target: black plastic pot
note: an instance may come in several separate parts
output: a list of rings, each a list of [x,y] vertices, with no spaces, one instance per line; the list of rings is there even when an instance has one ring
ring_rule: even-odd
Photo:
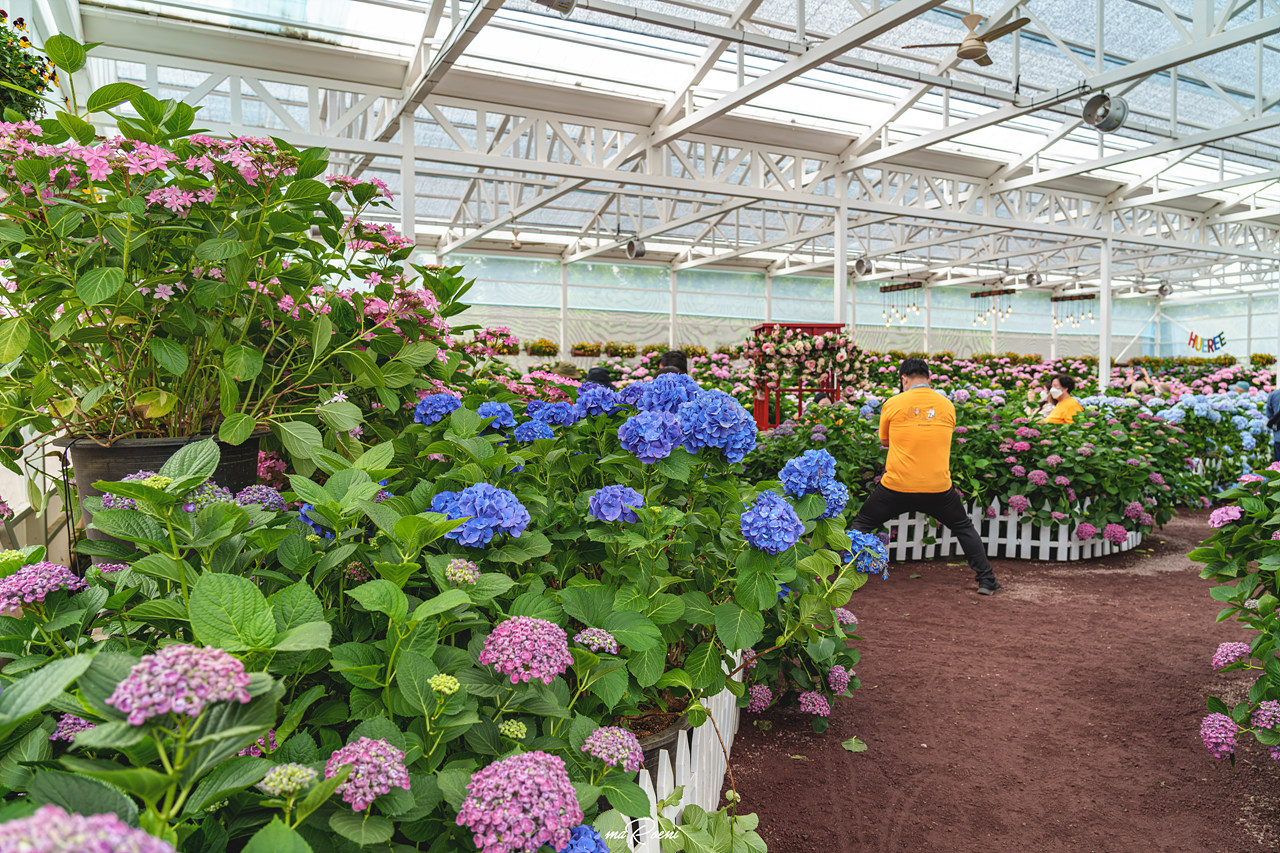
[[[640,747],[643,753],[643,768],[649,772],[652,780],[656,783],[660,757],[660,752],[669,752],[668,759],[674,771],[675,766],[677,737],[691,728],[686,716],[682,714],[666,728],[656,733],[639,738]]]

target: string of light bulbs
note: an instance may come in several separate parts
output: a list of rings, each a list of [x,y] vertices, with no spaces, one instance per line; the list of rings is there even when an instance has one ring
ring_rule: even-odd
[[[909,318],[919,315],[920,311],[918,292],[924,287],[922,282],[906,282],[892,285],[884,285],[879,288],[882,298],[883,309],[881,314],[887,328],[895,322],[906,324]]]
[[[1075,294],[1051,297],[1053,316],[1053,327],[1056,329],[1065,327],[1080,328],[1086,318],[1091,325],[1095,322],[1092,306],[1092,302],[1096,299],[1096,294]]]
[[[972,292],[969,296],[974,299],[989,299],[988,307],[983,308],[981,303],[976,304],[973,326],[985,325],[994,318],[1007,319],[1013,312],[1013,304],[1012,297],[1017,291],[1013,288],[1006,288],[997,290],[983,290]]]

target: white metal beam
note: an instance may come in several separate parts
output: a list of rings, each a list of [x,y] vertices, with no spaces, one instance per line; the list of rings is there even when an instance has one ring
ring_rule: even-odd
[[[648,239],[691,224],[738,210],[751,205],[750,200],[736,199],[722,204],[708,207],[685,216],[638,232],[635,237],[642,240]],[[590,249],[580,250],[569,255],[564,259],[569,263],[587,260],[600,254],[618,249],[626,245],[627,239],[606,242]]]

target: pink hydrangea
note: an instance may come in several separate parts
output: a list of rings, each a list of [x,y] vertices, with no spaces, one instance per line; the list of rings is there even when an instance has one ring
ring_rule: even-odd
[[[28,817],[8,821],[0,825],[0,851],[16,853],[156,853],[174,853],[175,848],[167,842],[139,829],[132,828],[113,814],[99,814],[88,816],[67,812],[57,806],[45,804]]]
[[[1020,465],[1014,465],[1010,470],[1011,474],[1015,477],[1022,477],[1026,475],[1026,470],[1024,466]]]
[[[393,786],[406,790],[410,789],[410,779],[403,760],[405,755],[386,740],[362,737],[356,741],[333,752],[326,764],[325,779],[331,778],[338,773],[342,766],[351,765],[351,771],[345,780],[338,786],[337,791],[355,812],[364,811],[378,796],[388,793]]]
[[[815,691],[807,691],[802,693],[799,698],[799,706],[801,711],[816,716],[826,717],[830,715],[831,709],[829,702],[825,696]]]
[[[847,689],[853,674],[846,669],[843,665],[837,665],[832,667],[828,672],[828,684],[832,691],[837,694],[841,694]]]
[[[1049,466],[1055,467],[1063,462],[1063,458],[1056,454],[1051,454],[1045,458],[1045,464]]]
[[[66,567],[52,562],[44,561],[21,567],[15,574],[0,578],[0,612],[14,611],[26,605],[43,603],[48,595],[59,590],[74,591],[83,589],[88,585]]]
[[[1238,520],[1242,517],[1242,509],[1238,506],[1232,505],[1215,509],[1211,514],[1208,523],[1211,528],[1220,528],[1231,522]]]
[[[576,634],[573,640],[589,648],[592,652],[606,651],[612,654],[617,654],[619,648],[616,638],[606,630],[592,627],[584,629]]]
[[[1251,717],[1251,722],[1254,727],[1261,728],[1273,729],[1280,725],[1280,701],[1268,700],[1260,703],[1253,711]]]
[[[1008,508],[1014,512],[1019,513],[1024,512],[1030,508],[1031,502],[1025,495],[1011,495],[1008,500]]]
[[[1234,754],[1236,743],[1235,739],[1239,728],[1229,716],[1219,713],[1211,713],[1203,719],[1200,731],[1203,743],[1212,756],[1217,759],[1222,759]]]
[[[266,753],[273,752],[278,748],[275,729],[271,729],[264,736],[260,738],[253,744],[239,751],[237,755],[244,756],[261,757]]]
[[[626,729],[614,726],[603,726],[597,728],[586,738],[582,750],[612,767],[619,767],[629,773],[636,772],[643,761],[643,753],[636,735]]]
[[[1251,651],[1250,645],[1242,642],[1226,642],[1220,644],[1212,658],[1212,666],[1215,671],[1219,671],[1230,665],[1249,658]]]
[[[768,686],[761,684],[756,684],[748,688],[748,701],[746,707],[746,711],[750,713],[761,713],[766,710],[773,700],[773,695],[771,690]]]
[[[836,622],[842,625],[849,624],[856,626],[860,623],[854,614],[845,608],[841,607],[831,609]]]
[[[1114,523],[1110,523],[1104,526],[1103,535],[1104,539],[1113,544],[1118,545],[1122,544],[1128,539],[1128,532],[1123,526]]]
[[[130,725],[140,725],[153,717],[171,714],[198,717],[207,705],[216,702],[249,702],[250,698],[247,688],[251,679],[244,669],[243,663],[220,648],[177,644],[161,648],[156,653],[145,655],[132,667],[128,676],[118,683],[112,695],[105,700],[107,704],[126,714]]]
[[[1123,508],[1122,513],[1123,517],[1132,520],[1136,519],[1145,511],[1142,503],[1138,501],[1131,501]]]
[[[1266,478],[1254,473],[1246,473],[1237,478],[1237,482],[1241,483],[1258,482],[1265,482]]]
[[[572,829],[583,821],[583,813],[562,759],[541,751],[533,751],[515,755],[492,763],[473,774],[467,786],[468,794],[456,818],[456,824],[471,829],[473,842],[481,853],[533,853],[546,844],[559,851],[569,845]]]
[[[1049,481],[1048,474],[1042,470],[1037,469],[1030,472],[1027,476],[1029,481],[1032,485],[1039,486],[1047,485],[1048,481]]]
[[[1096,537],[1098,533],[1097,527],[1088,522],[1082,522],[1077,527],[1075,534],[1077,539],[1084,541],[1090,540]]]
[[[517,616],[496,625],[485,641],[478,659],[481,664],[492,665],[500,672],[510,677],[511,684],[536,678],[548,684],[574,663],[568,649],[567,635],[563,628],[553,623],[533,617]]]
[[[1012,450],[1015,452],[1022,452],[1030,450],[1031,446],[1027,441],[1015,441],[1012,446]]]

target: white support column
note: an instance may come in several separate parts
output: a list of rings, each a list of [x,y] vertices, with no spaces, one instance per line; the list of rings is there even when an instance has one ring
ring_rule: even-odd
[[[414,124],[413,114],[401,116],[399,121],[402,148],[400,170],[400,231],[405,238],[416,242],[416,182]],[[405,275],[411,277],[415,274],[410,264],[418,260],[414,251],[402,264]]]
[[[997,351],[997,345],[998,329],[1000,316],[998,310],[994,310],[991,316],[991,352],[993,356]],[[994,297],[991,306],[995,308],[997,301]]]
[[[1049,355],[1049,359],[1051,362],[1057,359],[1058,339],[1058,326],[1055,320],[1055,306],[1057,303],[1050,302],[1050,315],[1051,335]]]
[[[568,298],[567,265],[563,260],[560,264],[560,300],[559,323],[559,334],[560,352],[562,356],[567,356],[572,346],[569,340],[568,323]]]
[[[1099,330],[1100,343],[1099,348],[1098,383],[1099,393],[1105,391],[1109,384],[1111,369],[1112,342],[1111,337],[1112,327],[1112,257],[1113,243],[1111,238],[1106,238],[1101,242],[1100,287],[1099,299],[1100,303]]]
[[[1156,311],[1156,321],[1154,342],[1155,344],[1155,350],[1154,355],[1157,357],[1163,357],[1162,329],[1164,320],[1163,316],[1162,305],[1158,303]]]
[[[677,279],[678,273],[673,268],[670,272],[670,295],[669,318],[669,346],[673,351],[676,346],[677,304]]]
[[[1253,353],[1253,318],[1254,298],[1251,293],[1247,298],[1247,321],[1246,330],[1247,350],[1246,355],[1251,356]]]
[[[833,322],[844,324],[856,318],[856,307],[851,312],[855,317],[846,317],[849,302],[848,271],[848,237],[847,233],[848,211],[844,206],[837,208],[834,231],[834,243],[835,259],[833,277],[834,303]]]
[[[924,298],[923,315],[924,319],[923,336],[923,351],[929,354],[930,350],[931,320],[931,287],[926,283],[923,288],[924,292]]]
[[[765,311],[764,322],[771,322],[773,318],[772,302],[773,298],[773,277],[772,273],[766,271],[765,278]]]

